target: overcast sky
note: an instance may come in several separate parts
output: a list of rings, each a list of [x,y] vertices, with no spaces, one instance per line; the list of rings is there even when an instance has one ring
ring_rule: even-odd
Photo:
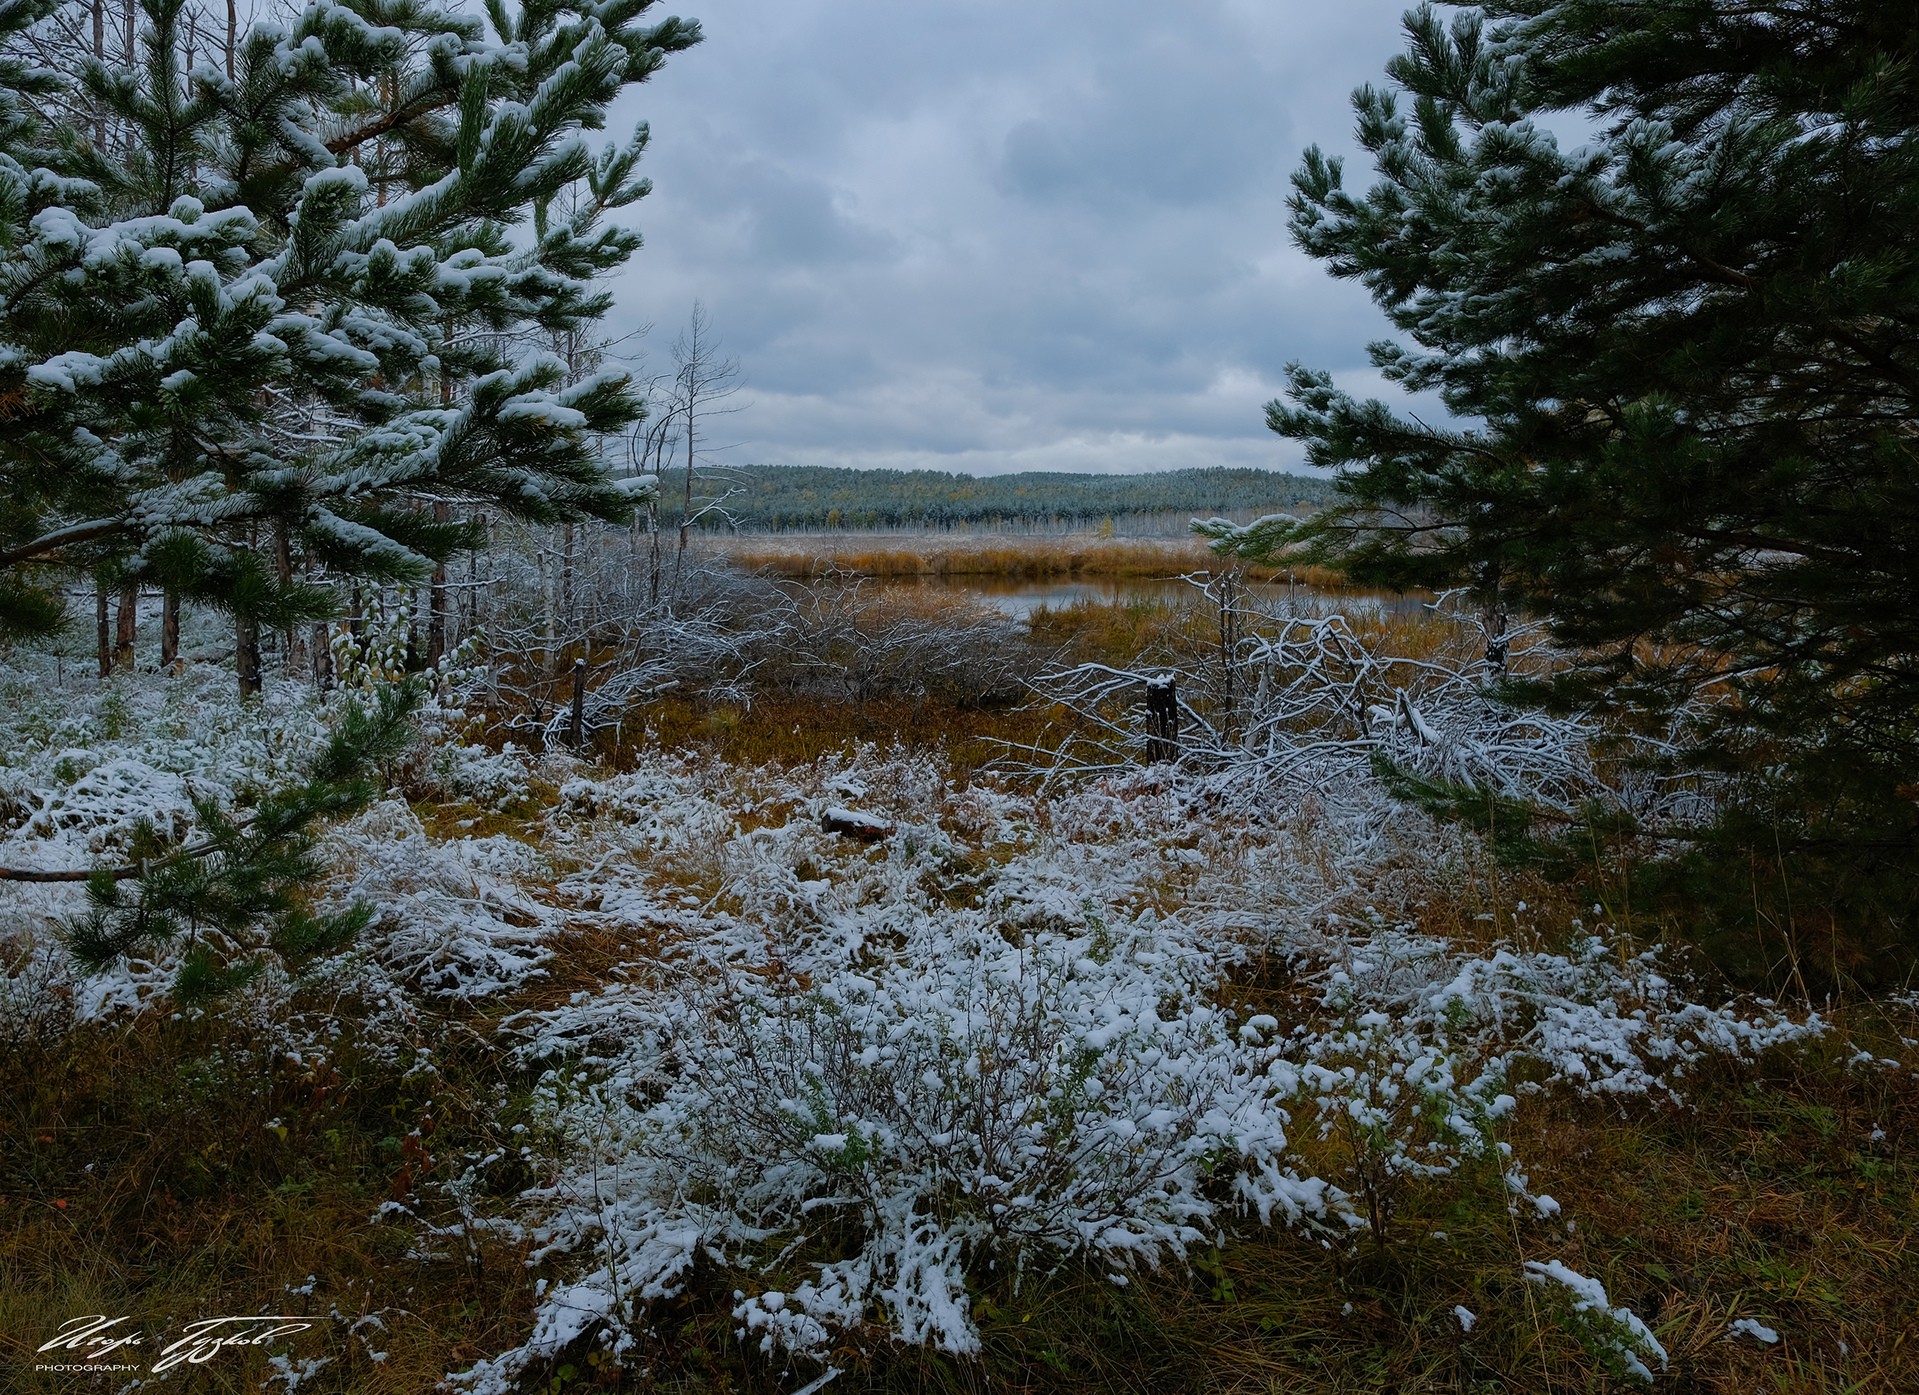
[[[724,422],[728,462],[935,468],[985,474],[1030,469],[1137,471],[1207,465],[1294,466],[1299,448],[1265,431],[1261,412],[1289,358],[1332,369],[1349,388],[1374,388],[1363,347],[1388,329],[1359,286],[1336,282],[1291,246],[1285,232],[1287,180],[1307,144],[1351,151],[1350,89],[1379,76],[1399,44],[1400,0],[689,0],[661,7],[700,18],[708,39],[623,100],[616,118],[651,122],[653,194],[628,212],[647,242],[616,283],[615,330],[651,323],[648,367],[659,369],[696,296],[743,367],[748,409]],[[1370,167],[1349,163],[1349,183],[1364,183]]]

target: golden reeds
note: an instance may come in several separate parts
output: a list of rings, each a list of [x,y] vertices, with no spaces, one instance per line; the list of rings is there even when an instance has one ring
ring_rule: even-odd
[[[883,579],[993,578],[1015,580],[1049,580],[1083,578],[1134,579],[1170,578],[1201,570],[1221,570],[1229,565],[1198,538],[1110,540],[1082,537],[1039,537],[1016,540],[954,540],[932,535],[897,538],[862,535],[747,535],[720,543],[721,550],[743,569],[794,579],[811,579],[836,571]],[[1236,563],[1248,580],[1262,581],[1293,576],[1300,585],[1329,590],[1344,585],[1339,576],[1317,567],[1288,568]]]

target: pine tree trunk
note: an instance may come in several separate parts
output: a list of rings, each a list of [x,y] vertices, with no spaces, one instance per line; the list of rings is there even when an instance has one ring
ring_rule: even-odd
[[[135,646],[137,638],[137,608],[139,596],[138,586],[128,585],[121,589],[118,599],[113,665],[116,670],[131,671],[135,666]]]
[[[162,595],[161,660],[163,671],[180,672],[179,647],[179,597],[177,592],[167,588]]]
[[[105,57],[105,0],[92,0],[92,43],[94,58],[103,62]],[[104,116],[96,116],[94,124],[94,144],[104,150],[106,135],[106,122]]]
[[[289,533],[285,523],[276,525],[275,542],[278,579],[283,589],[290,588],[293,578],[293,566]],[[283,628],[283,671],[289,678],[304,666],[304,656],[300,651],[300,639],[296,625],[290,621]]]
[[[323,692],[331,688],[333,680],[332,661],[328,628],[325,623],[315,623],[312,632],[312,662],[314,684]]]
[[[553,670],[554,656],[556,645],[556,603],[553,568],[545,547],[538,549],[538,557],[543,616],[542,652],[541,657],[542,668],[550,674]]]
[[[96,582],[96,621],[99,676],[104,679],[112,675],[112,642],[107,591],[104,582]]]
[[[429,617],[427,662],[429,667],[437,668],[448,650],[448,575],[445,561],[436,562],[432,575],[429,602]],[[443,501],[434,503],[433,516],[436,522],[447,522],[450,517],[450,506]]]
[[[245,698],[259,695],[262,688],[258,622],[250,617],[237,616],[235,621],[236,667],[240,695]]]

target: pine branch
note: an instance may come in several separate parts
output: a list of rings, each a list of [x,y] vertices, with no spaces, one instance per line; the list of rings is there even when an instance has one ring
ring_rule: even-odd
[[[373,777],[379,765],[400,755],[410,737],[412,719],[425,697],[424,684],[413,681],[380,689],[371,707],[349,706],[326,743],[286,783],[264,794],[247,818],[237,818],[211,801],[195,800],[196,815],[207,836],[185,848],[165,849],[149,824],[136,829],[131,863],[76,873],[7,870],[7,880],[86,882],[90,909],[66,927],[65,938],[76,965],[97,972],[129,953],[152,950],[185,937],[191,946],[175,987],[184,999],[225,990],[258,971],[262,951],[276,951],[293,966],[344,944],[368,917],[359,904],[329,916],[314,917],[301,905],[306,889],[322,870],[312,859],[320,823],[350,816],[377,797],[380,786]]]

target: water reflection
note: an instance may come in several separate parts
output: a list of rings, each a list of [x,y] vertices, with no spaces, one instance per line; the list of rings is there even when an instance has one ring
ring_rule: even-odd
[[[1064,608],[1080,604],[1112,605],[1142,603],[1185,605],[1201,599],[1198,585],[1174,578],[1087,578],[1053,581],[965,575],[876,578],[866,584],[875,589],[909,588],[927,592],[951,593],[978,600],[1015,619],[1025,619],[1039,608]],[[1309,614],[1398,615],[1419,613],[1432,599],[1429,595],[1358,591],[1320,591],[1282,579],[1247,584],[1250,597],[1261,609],[1294,610]]]

